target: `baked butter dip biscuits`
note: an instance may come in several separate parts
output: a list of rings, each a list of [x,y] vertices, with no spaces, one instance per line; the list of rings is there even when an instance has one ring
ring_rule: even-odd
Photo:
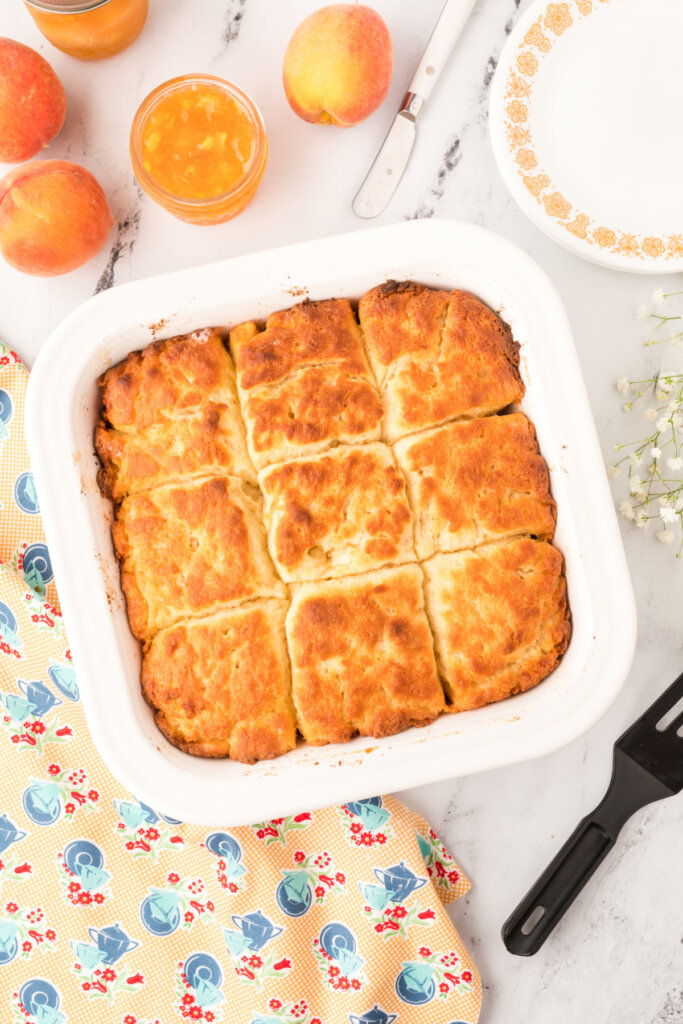
[[[365,293],[356,305],[344,298],[299,302],[266,318],[159,340],[131,354],[100,376],[101,414],[95,433],[100,489],[113,508],[112,533],[131,632],[142,645],[141,687],[162,736],[191,756],[231,758],[249,764],[287,754],[299,743],[345,743],[357,735],[383,737],[426,725],[443,712],[465,711],[528,689],[552,672],[568,644],[571,630],[563,556],[552,543],[558,513],[532,421],[514,406],[524,395],[517,344],[508,325],[475,295],[407,282],[386,282]]]

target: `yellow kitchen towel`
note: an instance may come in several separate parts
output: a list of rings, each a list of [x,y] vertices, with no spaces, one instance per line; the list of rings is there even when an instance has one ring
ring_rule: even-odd
[[[118,784],[101,759],[88,732],[40,520],[38,499],[28,464],[22,421],[27,372],[16,355],[0,343],[0,746],[3,768],[0,790],[0,1020],[33,1024],[86,1024],[103,1021],[119,1024],[167,1024],[179,1020],[252,1024],[475,1024],[479,1015],[481,988],[477,970],[443,907],[469,890],[468,880],[424,820],[388,796],[235,828],[202,828],[177,822],[144,804]]]

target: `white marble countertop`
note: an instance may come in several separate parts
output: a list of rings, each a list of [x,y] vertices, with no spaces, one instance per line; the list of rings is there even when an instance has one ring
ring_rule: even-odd
[[[98,290],[128,280],[291,242],[361,228],[349,205],[385,133],[440,9],[441,0],[372,0],[389,25],[395,43],[396,69],[388,101],[367,122],[348,131],[305,125],[288,109],[281,86],[281,60],[290,33],[303,16],[322,4],[306,0],[150,0],[150,17],[142,36],[130,50],[103,63],[86,64],[67,58],[43,41],[21,3],[4,1],[0,15],[0,32],[32,45],[49,59],[65,85],[68,99],[67,126],[45,155],[82,162],[99,177],[118,222],[106,247],[92,263],[63,278],[41,280],[23,276],[0,262],[0,334],[31,364],[49,332],[70,310]],[[582,739],[544,759],[405,793],[405,800],[431,818],[475,883],[470,897],[454,910],[454,919],[479,964],[486,988],[481,1024],[579,1024],[680,1024],[683,1020],[683,875],[680,869],[683,796],[643,810],[626,827],[618,845],[540,953],[527,961],[508,955],[499,936],[502,923],[578,821],[602,797],[610,772],[612,743],[620,733],[681,670],[681,609],[683,566],[670,549],[625,524],[624,541],[638,601],[639,637],[635,663],[622,693],[605,718]],[[633,318],[634,306],[648,301],[653,287],[681,288],[680,279],[629,276],[587,264],[552,243],[522,216],[499,177],[487,137],[487,93],[499,53],[526,0],[480,0],[421,121],[417,149],[394,201],[376,224],[433,215],[479,223],[515,240],[545,268],[563,297],[572,324],[600,437],[608,458],[614,441],[630,433],[613,380],[644,368],[643,325]],[[237,82],[256,99],[264,114],[270,141],[270,164],[256,200],[238,220],[218,227],[191,227],[173,219],[139,192],[129,166],[127,137],[131,120],[141,98],[163,79],[189,71],[212,72]]]

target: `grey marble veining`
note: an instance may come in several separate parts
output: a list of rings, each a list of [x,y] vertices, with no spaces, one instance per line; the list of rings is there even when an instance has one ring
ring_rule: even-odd
[[[131,50],[100,65],[73,61],[44,44],[22,4],[1,4],[0,34],[12,36],[43,51],[65,83],[69,106],[66,128],[44,155],[81,161],[100,178],[117,222],[106,247],[89,265],[59,280],[30,280],[0,263],[0,333],[31,363],[49,331],[80,302],[115,283],[282,244],[369,226],[355,218],[349,205],[388,128],[437,17],[442,0],[371,0],[388,22],[395,43],[396,67],[388,101],[365,123],[346,131],[303,124],[288,108],[281,85],[281,57],[294,26],[324,0],[151,0],[149,23]],[[667,547],[624,524],[624,539],[638,603],[639,639],[633,670],[613,707],[583,738],[544,759],[406,792],[401,797],[431,819],[475,883],[470,895],[453,909],[453,918],[481,968],[485,987],[481,1024],[683,1024],[683,795],[642,810],[626,827],[618,844],[539,954],[529,960],[510,957],[499,938],[502,923],[585,813],[599,803],[609,779],[613,740],[683,668],[683,566]],[[653,287],[681,289],[680,276],[656,279],[623,274],[583,262],[550,241],[521,215],[498,174],[487,137],[489,86],[505,40],[529,0],[479,0],[449,65],[420,118],[417,146],[398,192],[377,225],[415,217],[438,216],[483,224],[514,240],[542,265],[560,292],[571,321],[601,442],[609,460],[614,442],[631,435],[613,380],[657,364],[661,353],[644,351],[642,325],[633,318],[634,307],[648,301]],[[153,204],[136,186],[128,160],[128,132],[138,102],[161,80],[190,71],[204,71],[232,79],[254,97],[264,115],[270,142],[269,167],[256,199],[241,218],[213,228],[184,225]]]

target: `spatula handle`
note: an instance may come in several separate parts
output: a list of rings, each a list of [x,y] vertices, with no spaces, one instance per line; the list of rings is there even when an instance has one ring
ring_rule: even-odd
[[[609,788],[603,800],[593,812],[585,817],[540,878],[503,926],[503,940],[508,950],[517,955],[533,955],[539,949],[615,843],[622,828],[634,812],[652,802],[671,795],[670,789],[616,746],[614,753],[613,770]]]
[[[506,948],[513,954],[527,956],[536,953],[595,871],[614,844],[616,839],[589,815],[581,823],[504,925],[503,938]]]

